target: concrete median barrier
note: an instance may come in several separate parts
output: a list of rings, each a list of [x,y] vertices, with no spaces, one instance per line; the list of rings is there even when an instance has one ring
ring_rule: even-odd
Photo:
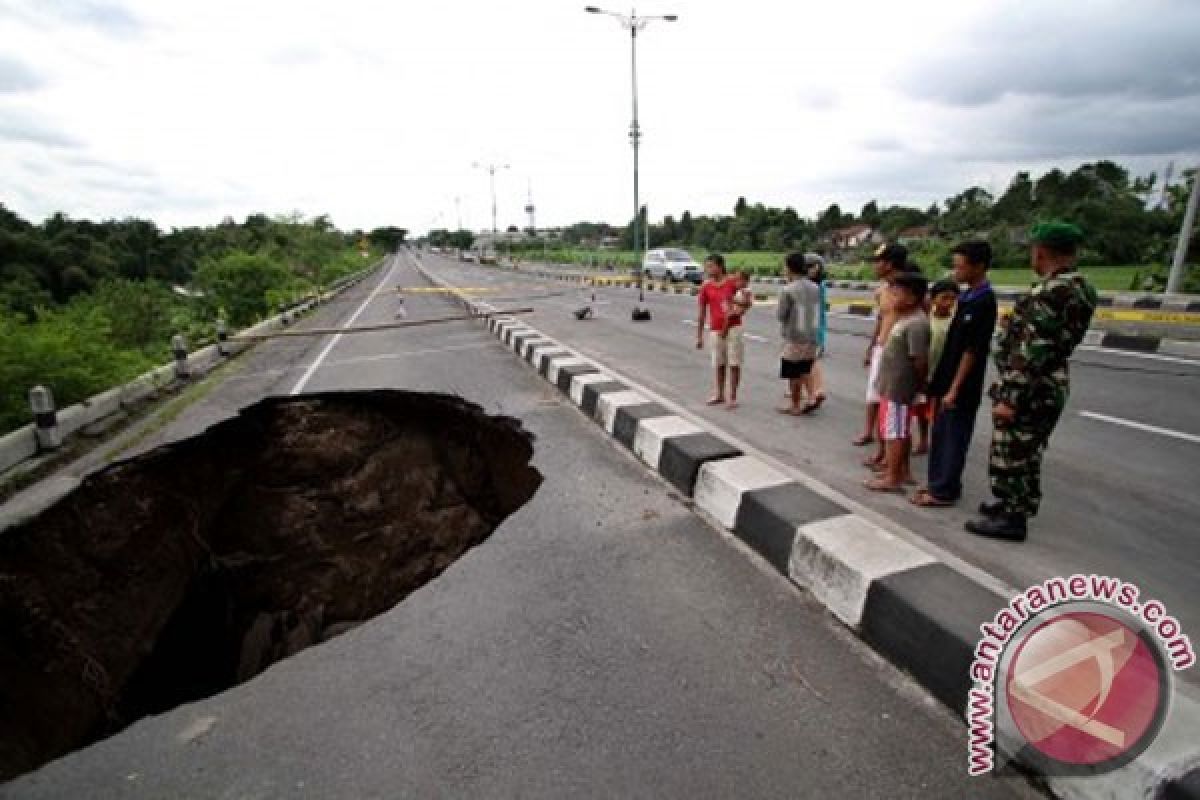
[[[909,674],[935,697],[962,717],[971,680],[970,667],[981,626],[1008,604],[997,579],[986,580],[951,561],[909,530],[887,529],[851,507],[853,503],[830,488],[761,454],[744,454],[734,437],[692,419],[690,414],[606,364],[581,355],[523,325],[518,353],[552,384],[567,392],[572,402],[674,489],[695,499],[696,507],[720,528],[746,544],[766,565],[806,591],[889,662]],[[1066,797],[1195,797],[1200,785],[1199,705],[1177,691],[1172,697],[1171,714],[1158,739],[1136,761],[1112,773],[1085,779],[1045,777],[1056,793]],[[1096,331],[1089,334],[1088,346],[1130,345],[1141,352],[1166,352],[1175,345],[1187,356],[1200,357],[1200,343],[1144,342],[1127,343]],[[487,323],[499,338],[511,337],[512,324]],[[859,315],[873,314],[873,306],[862,302]]]

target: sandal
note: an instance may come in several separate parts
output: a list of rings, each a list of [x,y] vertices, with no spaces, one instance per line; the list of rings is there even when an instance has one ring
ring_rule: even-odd
[[[862,435],[853,440],[852,439],[852,444],[857,447],[862,447],[873,443],[875,440],[873,436],[866,435]]]
[[[881,478],[877,478],[864,481],[863,486],[869,490],[874,491],[888,493],[902,493],[905,491],[903,485],[894,485]]]
[[[938,508],[953,507],[954,503],[948,500],[936,497],[926,488],[921,488],[910,498],[910,502],[919,507],[928,508]]]

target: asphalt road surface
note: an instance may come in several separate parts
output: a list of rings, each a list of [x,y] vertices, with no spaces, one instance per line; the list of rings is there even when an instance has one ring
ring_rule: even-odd
[[[425,254],[423,263],[459,286],[492,290],[479,296],[537,308],[526,320],[548,335],[600,361],[766,453],[821,480],[1013,588],[1022,588],[1051,576],[1083,572],[1120,577],[1140,586],[1143,598],[1160,599],[1195,641],[1200,637],[1200,493],[1196,492],[1200,450],[1200,362],[1166,356],[1080,348],[1072,362],[1072,396],[1045,458],[1042,513],[1031,523],[1030,539],[1022,544],[984,540],[965,533],[961,527],[979,501],[988,497],[986,466],[991,417],[981,408],[965,477],[965,498],[959,509],[921,510],[901,496],[876,494],[862,489],[864,451],[848,444],[863,428],[865,373],[861,362],[872,321],[848,317],[830,317],[829,355],[823,362],[829,400],[812,418],[788,418],[774,411],[783,399],[783,385],[778,379],[778,329],[772,305],[759,305],[747,316],[747,359],[740,408],[732,412],[704,405],[712,390],[708,353],[695,350],[695,297],[648,292],[645,299],[654,319],[636,324],[629,320],[637,293],[627,288],[596,288],[593,319],[577,322],[570,312],[590,302],[593,289]],[[923,476],[925,459],[914,461],[916,474]],[[1183,674],[1195,683],[1196,669]]]
[[[966,734],[961,722],[861,644],[812,600],[699,520],[669,488],[623,451],[473,320],[405,330],[268,342],[255,350],[214,391],[144,446],[192,433],[266,394],[388,387],[456,392],[494,412],[517,416],[536,436],[534,464],[546,478],[538,493],[485,542],[392,610],[321,646],[309,648],[233,690],[152,718],[0,788],[0,797],[565,797],[1035,797],[1020,777],[972,779],[966,776]],[[388,322],[398,314],[396,287],[423,284],[404,255],[363,284],[300,325]],[[443,316],[459,307],[440,295],[411,295],[405,304],[409,320]],[[660,329],[664,361],[681,361],[675,339],[687,340],[681,324],[662,321],[636,335]]]

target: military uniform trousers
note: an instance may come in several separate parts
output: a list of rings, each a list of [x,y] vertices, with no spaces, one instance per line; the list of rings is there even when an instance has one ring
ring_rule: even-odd
[[[993,495],[1003,503],[1007,513],[1036,516],[1042,498],[1040,477],[1044,451],[1063,408],[1049,408],[1044,405],[1037,416],[1018,415],[1012,424],[994,428],[990,451],[989,472]]]

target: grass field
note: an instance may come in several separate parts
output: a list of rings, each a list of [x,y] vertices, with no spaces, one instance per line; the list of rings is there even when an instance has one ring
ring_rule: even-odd
[[[552,261],[592,266],[611,264],[620,268],[629,268],[639,263],[637,255],[631,251],[564,249],[548,253]],[[1131,266],[1097,266],[1081,268],[1098,290],[1129,291],[1136,275],[1149,268]],[[747,268],[757,275],[779,275],[785,254],[774,252],[732,252],[725,255],[729,269]],[[990,279],[994,285],[1027,287],[1036,280],[1031,268],[993,268]],[[846,265],[831,265],[829,272],[832,278],[840,280],[869,280],[873,277],[872,268],[868,264]],[[707,252],[699,250],[690,250],[695,260],[700,264]],[[524,260],[539,260],[528,254]]]

